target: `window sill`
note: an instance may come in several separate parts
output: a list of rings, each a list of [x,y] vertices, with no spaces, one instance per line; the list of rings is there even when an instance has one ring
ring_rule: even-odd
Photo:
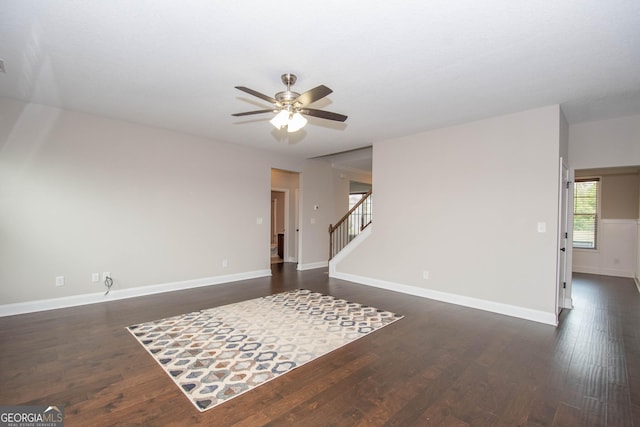
[[[579,248],[573,247],[573,251],[575,252],[594,253],[599,253],[599,249],[597,248],[592,249],[588,248]]]

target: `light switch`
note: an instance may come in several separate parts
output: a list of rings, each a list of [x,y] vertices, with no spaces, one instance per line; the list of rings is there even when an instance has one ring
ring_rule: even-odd
[[[545,233],[546,231],[546,222],[538,222],[537,225],[537,231],[540,233]]]

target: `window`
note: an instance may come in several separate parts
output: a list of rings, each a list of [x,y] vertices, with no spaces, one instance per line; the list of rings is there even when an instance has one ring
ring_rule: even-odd
[[[598,222],[599,210],[598,206],[599,192],[599,178],[589,178],[587,179],[576,179],[574,187],[574,213],[573,236],[573,247],[585,249],[597,249]]]

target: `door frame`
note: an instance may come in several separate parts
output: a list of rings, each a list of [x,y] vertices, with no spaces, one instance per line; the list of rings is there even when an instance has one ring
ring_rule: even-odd
[[[290,190],[286,188],[282,188],[272,187],[271,190],[273,192],[277,192],[284,193],[284,240],[283,261],[287,262],[289,255],[289,251],[288,236],[290,227],[289,226],[289,192]],[[272,216],[271,223],[274,223],[274,218]],[[277,234],[278,230],[274,230]]]
[[[302,173],[297,171],[271,167],[271,172],[270,191],[276,191],[285,193],[284,213],[285,225],[284,262],[292,262],[300,264],[302,253],[302,230],[299,230],[301,223],[300,217],[302,212],[299,205],[301,201],[302,191],[301,187],[302,183]]]
[[[563,308],[572,308],[566,306],[567,294],[570,295],[571,270],[570,265],[572,245],[572,233],[569,227],[569,218],[571,217],[570,200],[571,176],[569,168],[562,157],[560,157],[559,168],[558,221],[558,237],[556,299],[555,305],[556,317],[558,323],[560,314]]]

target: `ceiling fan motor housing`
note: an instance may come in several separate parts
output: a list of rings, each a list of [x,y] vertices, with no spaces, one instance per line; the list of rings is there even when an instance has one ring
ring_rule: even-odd
[[[277,93],[275,97],[278,102],[284,105],[288,105],[289,104],[300,96],[301,95],[297,93],[292,91],[285,91]]]
[[[293,74],[288,73],[282,75],[281,78],[282,82],[287,86],[287,90],[278,93],[274,96],[278,102],[284,106],[288,106],[292,104],[292,102],[300,96],[300,94],[290,90],[290,87],[296,83],[297,77]]]

